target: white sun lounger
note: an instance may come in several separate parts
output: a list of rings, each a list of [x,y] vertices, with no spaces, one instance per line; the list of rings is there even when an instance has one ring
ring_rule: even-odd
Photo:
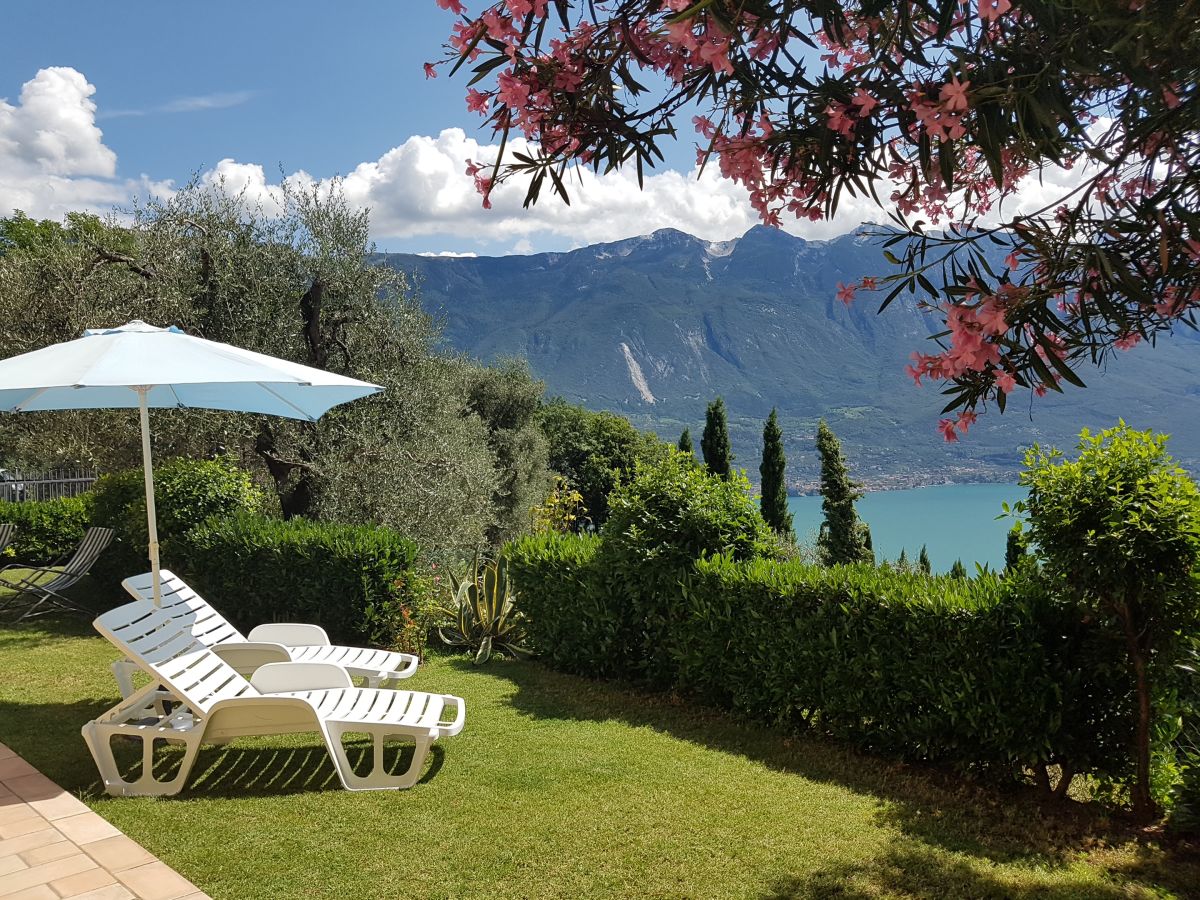
[[[305,662],[332,663],[344,669],[354,678],[364,678],[367,687],[377,687],[409,677],[416,672],[420,659],[414,655],[392,651],[331,645],[325,630],[311,624],[277,623],[258,625],[245,637],[214,608],[171,571],[165,569],[160,571],[162,608],[169,615],[185,615],[189,617],[196,638],[211,648],[244,677],[250,678],[258,667],[273,662]],[[127,592],[136,599],[153,600],[152,575],[148,573],[125,579],[122,583]],[[127,698],[134,692],[132,674],[138,667],[126,659],[113,664],[112,668],[122,695]]]
[[[139,600],[106,612],[95,620],[95,627],[152,679],[150,683],[81,729],[109,794],[120,796],[170,796],[182,789],[202,744],[221,743],[243,736],[314,732],[321,734],[343,786],[349,790],[410,788],[419,779],[432,742],[461,732],[465,721],[465,702],[458,697],[412,691],[353,687],[346,670],[330,663],[272,663],[260,667],[249,683],[192,632],[198,620],[183,614],[172,615],[148,601]],[[123,779],[112,750],[112,740],[119,735],[142,741],[142,766],[135,781]],[[153,753],[156,740],[185,744],[184,756],[175,776],[165,781],[155,778]],[[346,733],[368,734],[373,743],[372,769],[366,775],[355,774],[342,741]],[[384,765],[384,740],[390,737],[411,740],[415,746],[412,761],[403,774],[389,774]]]

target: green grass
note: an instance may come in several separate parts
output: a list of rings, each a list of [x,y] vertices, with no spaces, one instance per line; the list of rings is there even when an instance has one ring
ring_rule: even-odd
[[[667,897],[760,898],[815,897],[1078,897],[1183,896],[1200,881],[1200,865],[1125,836],[1119,827],[1081,808],[1069,814],[1047,810],[1025,794],[996,794],[943,775],[859,755],[822,741],[789,738],[672,700],[556,674],[535,664],[496,660],[480,669],[457,657],[434,658],[412,681],[412,687],[461,694],[468,702],[464,734],[439,744],[430,774],[411,792],[350,793],[339,789],[332,767],[316,739],[294,736],[249,740],[202,751],[192,783],[177,799],[117,799],[103,796],[78,728],[116,699],[108,668],[116,653],[82,623],[61,621],[0,630],[0,739],[216,898]]]

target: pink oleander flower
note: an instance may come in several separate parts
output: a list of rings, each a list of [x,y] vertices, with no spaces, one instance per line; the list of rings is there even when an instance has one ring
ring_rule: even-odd
[[[426,62],[423,66],[425,78],[428,79],[432,79],[438,77],[434,63]]]
[[[845,285],[839,281],[837,287],[837,299],[847,306],[853,302],[856,289],[856,284]]]
[[[1012,6],[1010,0],[978,0],[978,13],[980,18],[986,22],[995,22],[1002,16],[1009,12]]]
[[[958,437],[955,421],[950,419],[941,419],[938,423],[937,428],[942,435],[945,442],[958,442]]]
[[[1162,92],[1164,103],[1171,110],[1175,109],[1180,105],[1181,101],[1177,93],[1180,89],[1180,85],[1177,81],[1171,84],[1163,87]]]
[[[943,108],[949,111],[966,111],[969,107],[967,92],[971,81],[960,81],[955,74],[949,83],[942,85],[940,92],[940,98]]]
[[[457,15],[463,15],[465,12],[465,8],[459,0],[435,0],[438,7],[452,12]]]
[[[863,88],[859,88],[856,92],[851,102],[855,106],[859,107],[859,115],[865,118],[870,115],[873,109],[879,105],[879,101]]]
[[[1016,388],[1016,380],[1012,373],[1006,370],[1002,370],[997,372],[994,378],[996,386],[1005,394],[1011,393]]]
[[[1005,257],[1004,261],[1006,265],[1010,270],[1014,271],[1019,268],[1020,263],[1016,251],[1013,251]]]
[[[467,107],[469,111],[481,114],[485,113],[488,109],[490,101],[490,95],[472,88],[468,90],[467,97]]]
[[[1115,340],[1114,345],[1118,350],[1125,351],[1129,351],[1141,341],[1141,335],[1136,332],[1127,332]]]
[[[875,277],[871,276],[867,276],[862,279],[860,287],[864,290],[873,291],[877,289],[877,282]]]
[[[958,430],[965,435],[971,426],[975,424],[977,420],[977,414],[973,411],[967,410],[960,413],[955,424]]]

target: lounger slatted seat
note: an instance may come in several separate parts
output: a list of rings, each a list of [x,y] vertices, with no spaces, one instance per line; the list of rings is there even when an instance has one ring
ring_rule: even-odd
[[[179,793],[186,781],[202,744],[221,743],[243,736],[315,732],[321,735],[343,786],[348,790],[405,789],[417,783],[433,741],[460,733],[465,723],[465,702],[454,696],[402,690],[353,687],[346,670],[330,663],[279,662],[263,665],[248,682],[192,631],[210,628],[210,619],[154,606],[152,601],[138,600],[102,614],[94,622],[96,629],[150,677],[151,682],[81,729],[109,794],[120,796],[164,796]],[[135,738],[142,743],[142,766],[132,782],[123,778],[112,752],[112,739],[118,736]],[[155,777],[153,754],[155,741],[184,743],[184,755],[177,773],[166,781]],[[355,774],[342,741],[346,733],[366,733],[374,744],[369,774]],[[414,742],[414,754],[407,771],[390,774],[384,764],[384,741],[390,737]]]
[[[213,649],[240,674],[249,678],[259,666],[273,662],[307,662],[334,663],[347,670],[352,678],[364,678],[367,687],[378,687],[412,676],[418,667],[419,659],[415,655],[383,650],[331,645],[325,631],[318,626],[306,624],[278,623],[259,625],[245,637],[213,607],[170,570],[160,571],[161,608],[170,615],[187,615],[196,639]],[[153,596],[152,574],[147,573],[126,579],[122,584],[129,594],[138,599],[151,600]],[[133,693],[131,674],[137,668],[125,660],[114,664],[113,670],[124,697]]]
[[[66,559],[45,567],[26,567],[19,564],[13,564],[0,569],[0,577],[4,587],[17,592],[17,597],[9,601],[9,605],[18,612],[16,621],[56,611],[81,612],[79,607],[62,594],[86,575],[99,557],[112,541],[114,532],[110,528],[90,527],[78,547]],[[4,572],[19,569],[28,570],[13,580],[4,578]]]
[[[0,552],[3,552],[4,550],[12,540],[15,530],[15,525],[11,523],[0,523]]]

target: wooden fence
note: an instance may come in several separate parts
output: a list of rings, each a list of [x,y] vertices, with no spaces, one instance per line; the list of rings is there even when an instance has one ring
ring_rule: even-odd
[[[40,501],[76,496],[89,490],[98,477],[98,473],[89,469],[62,468],[35,472],[16,469],[0,469],[0,500],[9,502]]]

